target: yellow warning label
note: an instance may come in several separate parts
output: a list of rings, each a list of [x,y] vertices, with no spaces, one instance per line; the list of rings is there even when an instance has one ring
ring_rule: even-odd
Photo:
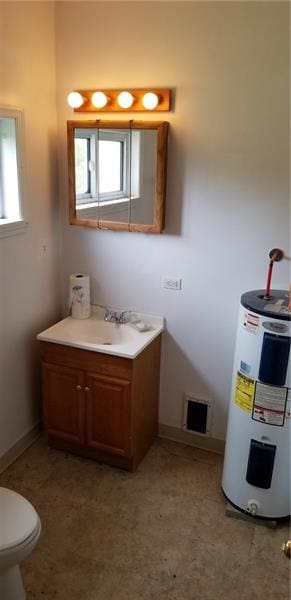
[[[249,378],[245,376],[238,372],[237,375],[235,393],[234,401],[236,405],[246,412],[252,412],[254,396],[255,388],[255,380]]]

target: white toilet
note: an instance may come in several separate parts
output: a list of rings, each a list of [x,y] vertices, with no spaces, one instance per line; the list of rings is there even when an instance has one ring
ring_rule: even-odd
[[[24,497],[13,491],[0,487],[0,600],[25,600],[25,592],[22,581],[19,565],[33,550],[38,540],[41,530],[41,522],[34,508]]]

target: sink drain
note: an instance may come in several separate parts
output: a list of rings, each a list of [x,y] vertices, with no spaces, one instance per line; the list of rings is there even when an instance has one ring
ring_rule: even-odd
[[[112,342],[108,341],[106,341],[101,344],[103,345],[112,345]]]

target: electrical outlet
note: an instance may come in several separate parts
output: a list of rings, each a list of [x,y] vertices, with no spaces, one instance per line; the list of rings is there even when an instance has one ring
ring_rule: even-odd
[[[46,239],[41,239],[39,243],[39,254],[40,258],[43,258],[47,256],[48,248],[48,244]]]
[[[182,279],[174,277],[165,277],[163,280],[163,288],[177,291],[181,291],[182,287]]]

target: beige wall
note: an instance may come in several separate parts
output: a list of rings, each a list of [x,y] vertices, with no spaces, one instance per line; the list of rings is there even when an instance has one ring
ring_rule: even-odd
[[[278,2],[117,2],[56,2],[56,64],[54,2],[0,2],[0,104],[23,108],[25,121],[25,151],[24,158],[28,227],[24,233],[0,239],[0,456],[32,427],[40,417],[39,366],[34,335],[59,316],[58,275],[58,227],[55,161],[58,151],[61,219],[63,305],[67,299],[67,275],[77,270],[91,273],[92,301],[163,314],[167,317],[167,332],[164,337],[162,368],[160,421],[167,425],[180,426],[183,390],[214,400],[213,436],[224,437],[225,430],[239,296],[243,290],[264,286],[267,250],[279,245],[288,252],[289,182],[289,4]],[[79,229],[67,225],[66,120],[74,115],[65,102],[67,93],[76,87],[99,87],[162,86],[175,88],[174,110],[165,116],[170,122],[168,185],[166,231],[162,236]],[[161,277],[170,275],[183,277],[183,292],[163,291]],[[274,283],[276,287],[288,285],[288,262],[275,268]],[[56,124],[55,99],[56,88],[59,130],[58,145],[55,141]],[[48,247],[45,255],[40,251],[43,239]]]
[[[64,300],[67,294],[66,283],[69,273],[78,270],[91,274],[93,301],[163,314],[167,317],[167,332],[164,338],[162,369],[160,421],[166,425],[180,426],[183,390],[214,400],[213,436],[223,437],[225,432],[239,298],[242,291],[264,286],[268,250],[276,245],[288,251],[289,179],[289,4],[279,2],[72,2],[57,2],[57,88],[60,155],[60,199],[63,210],[62,252]],[[119,232],[82,230],[68,226],[66,172],[65,121],[75,117],[66,103],[66,95],[72,88],[106,87],[175,87],[174,111],[164,116],[170,121],[168,185],[166,229],[163,235],[148,235]],[[169,275],[183,277],[183,291],[179,293],[162,289],[162,277]],[[288,262],[275,268],[274,283],[277,287],[288,285]]]
[[[0,105],[17,107],[24,110],[24,164],[26,216],[28,223],[26,231],[21,234],[0,238],[0,456],[35,425],[41,415],[39,385],[40,377],[38,355],[35,339],[36,333],[55,320],[58,314],[59,299],[57,274],[58,264],[58,224],[56,212],[56,171],[55,167],[56,137],[54,27],[54,7],[53,3],[31,2],[0,2]],[[45,256],[41,251],[42,240],[48,245]]]

